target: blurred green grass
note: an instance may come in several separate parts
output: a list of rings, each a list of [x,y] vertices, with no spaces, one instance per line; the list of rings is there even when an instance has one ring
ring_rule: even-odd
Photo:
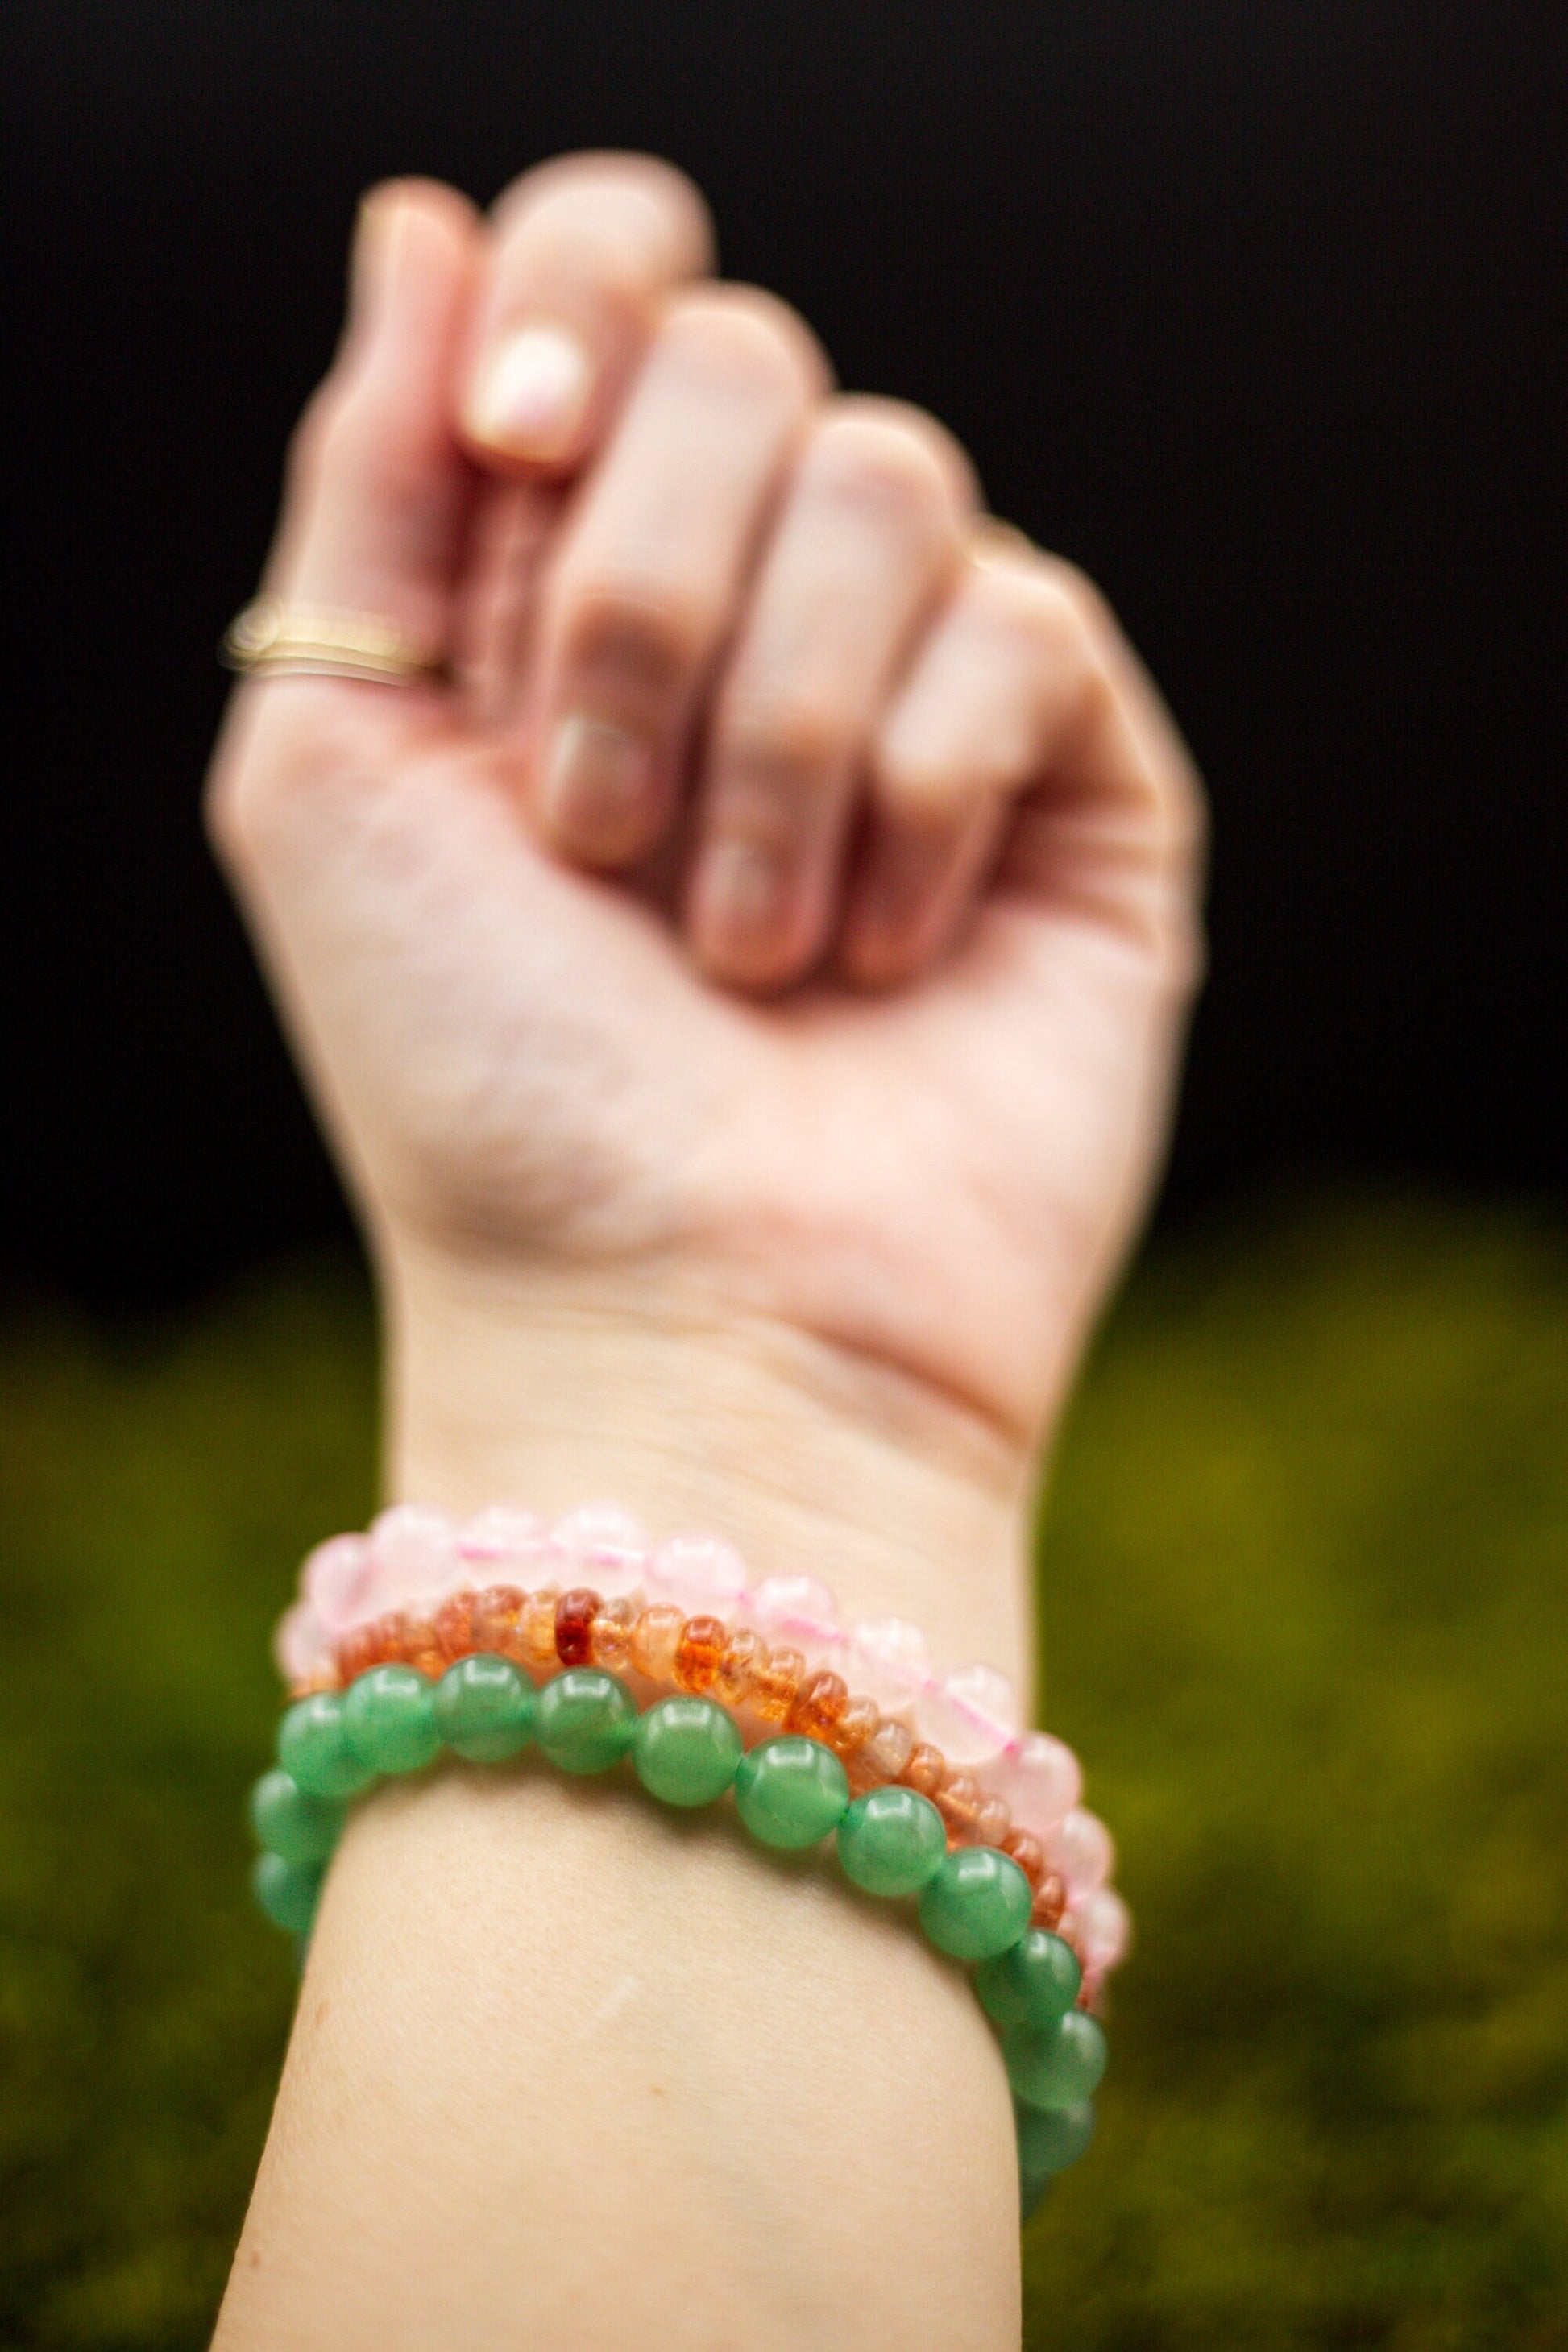
[[[1043,1549],[1052,1719],[1089,1759],[1092,1797],[1117,1826],[1141,1942],[1119,1989],[1098,2147],[1047,2200],[1026,2242],[1027,2341],[1060,2352],[1568,2347],[1568,1250],[1546,1221],[1387,1202],[1262,1215],[1151,1255],[1099,1346],[1055,1467]],[[275,1710],[265,1639],[302,1549],[372,1505],[370,1318],[353,1273],[329,1265],[270,1278],[171,1332],[110,1339],[52,1314],[12,1314],[0,1353],[0,2342],[121,2352],[204,2344],[263,2133],[293,1990],[287,1957],[247,1906],[240,1809]]]

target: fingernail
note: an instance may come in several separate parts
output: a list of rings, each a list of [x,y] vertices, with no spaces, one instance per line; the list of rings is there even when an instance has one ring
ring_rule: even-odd
[[[592,358],[575,335],[559,325],[540,322],[515,331],[483,358],[465,407],[464,422],[471,438],[507,456],[541,462],[554,460],[568,453],[581,426],[593,385]]]
[[[655,762],[647,741],[613,724],[576,712],[559,721],[551,739],[540,782],[541,807],[548,829],[575,848],[601,857],[617,857],[642,845],[653,793]]]
[[[784,899],[784,867],[773,852],[742,841],[722,841],[710,847],[701,863],[695,896],[694,928],[704,945],[721,953],[751,945],[773,929]]]

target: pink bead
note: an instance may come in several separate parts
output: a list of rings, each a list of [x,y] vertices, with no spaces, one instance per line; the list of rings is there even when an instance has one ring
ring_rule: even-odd
[[[745,1565],[738,1549],[718,1537],[683,1532],[666,1540],[652,1553],[648,1571],[648,1596],[674,1602],[690,1615],[713,1615],[724,1620],[733,1614],[746,1590]]]
[[[1045,1842],[1048,1864],[1061,1875],[1068,1891],[1070,1907],[1076,1907],[1103,1885],[1110,1874],[1115,1856],[1110,1834],[1095,1814],[1077,1807],[1067,1814]]]
[[[468,1519],[458,1530],[457,1549],[461,1561],[486,1570],[503,1570],[517,1562],[542,1533],[542,1522],[532,1513],[508,1506],[489,1506]],[[499,1574],[475,1579],[478,1582],[510,1580]]]
[[[1078,1801],[1081,1791],[1081,1773],[1076,1758],[1064,1742],[1046,1733],[1030,1732],[1010,1744],[985,1777],[1008,1803],[1016,1822],[1045,1842]]]
[[[797,1648],[812,1662],[835,1650],[842,1639],[836,1598],[827,1586],[813,1577],[802,1574],[767,1578],[754,1591],[750,1612],[756,1628],[770,1641]]]
[[[647,1541],[640,1525],[627,1513],[614,1504],[599,1503],[580,1507],[556,1521],[550,1531],[552,1538],[566,1556],[564,1581],[586,1586],[606,1599],[627,1596],[645,1588],[647,1570]]]
[[[364,1535],[353,1534],[336,1537],[314,1548],[302,1565],[300,1580],[301,1593],[328,1633],[336,1633],[358,1621],[371,1570],[371,1548]]]
[[[1064,1917],[1063,1933],[1074,1943],[1082,1958],[1086,1971],[1102,1974],[1115,1968],[1124,1957],[1131,1941],[1131,1915],[1120,1895],[1108,1886],[1084,1895]]]
[[[369,1536],[374,1565],[367,1598],[374,1605],[362,1615],[437,1599],[468,1578],[458,1554],[456,1527],[445,1512],[410,1502],[384,1510],[372,1523]]]
[[[925,1637],[916,1625],[895,1617],[861,1621],[849,1630],[843,1673],[852,1693],[870,1698],[883,1714],[897,1720],[909,1715],[931,1672]]]
[[[293,1605],[279,1621],[273,1636],[273,1654],[284,1680],[291,1685],[310,1680],[331,1664],[331,1643],[324,1627],[309,1601],[300,1601]]]
[[[968,1665],[947,1674],[934,1688],[929,1688],[916,1700],[915,1721],[921,1737],[939,1748],[952,1767],[965,1770],[987,1765],[1000,1756],[1016,1732],[1017,1704],[1011,1682],[998,1671],[981,1665]]]

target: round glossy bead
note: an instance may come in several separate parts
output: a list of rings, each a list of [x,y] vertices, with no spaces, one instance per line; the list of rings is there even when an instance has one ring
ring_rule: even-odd
[[[476,1595],[472,1605],[471,1626],[475,1652],[503,1655],[516,1642],[520,1617],[527,1596],[523,1589],[500,1583],[488,1584]]]
[[[534,1514],[506,1506],[488,1506],[461,1525],[457,1531],[456,1547],[458,1559],[476,1571],[476,1580],[498,1583],[514,1579],[521,1582],[521,1565],[535,1552],[543,1525]]]
[[[386,1664],[358,1678],[343,1697],[343,1727],[346,1741],[365,1765],[377,1773],[398,1774],[419,1769],[437,1755],[441,1742],[435,1718],[433,1685],[422,1675],[406,1665]]]
[[[1091,2142],[1096,2123],[1093,2105],[1087,2100],[1061,2109],[1041,2110],[1020,2105],[1016,2106],[1022,2213],[1026,2221],[1056,2175],[1080,2158]]]
[[[949,1837],[955,1843],[975,1839],[982,1795],[979,1785],[971,1773],[948,1770],[932,1799],[946,1825]]]
[[[552,1670],[558,1664],[555,1638],[556,1611],[561,1595],[559,1589],[552,1584],[529,1590],[518,1618],[517,1643],[523,1661],[536,1671]]]
[[[447,1747],[470,1762],[499,1762],[519,1752],[531,1738],[537,1698],[533,1687],[510,1661],[497,1654],[477,1654],[454,1664],[436,1687],[433,1699],[434,1720],[440,1738]]]
[[[761,1636],[749,1627],[737,1627],[730,1631],[712,1685],[712,1695],[726,1706],[734,1706],[745,1701],[751,1692],[757,1668],[768,1654]]]
[[[373,1563],[370,1581],[375,1611],[407,1603],[430,1604],[460,1582],[469,1580],[458,1551],[458,1530],[453,1521],[444,1512],[416,1504],[395,1505],[378,1515],[370,1527],[368,1540]]]
[[[634,1631],[639,1612],[636,1601],[623,1594],[604,1601],[592,1623],[591,1663],[612,1672],[623,1672],[631,1663]]]
[[[343,1695],[325,1690],[297,1701],[281,1717],[278,1738],[278,1762],[306,1795],[331,1798],[347,1797],[366,1787],[375,1774],[348,1743],[343,1723]]]
[[[336,1846],[346,1813],[342,1802],[305,1794],[284,1769],[275,1769],[263,1775],[251,1790],[249,1808],[251,1825],[260,1846],[293,1864],[311,1865],[325,1863]]]
[[[1066,1887],[1069,1903],[1075,1905],[1102,1885],[1110,1874],[1115,1853],[1110,1832],[1097,1816],[1088,1811],[1076,1808],[1068,1813],[1046,1843],[1050,1867],[1060,1875]]]
[[[666,1804],[691,1809],[712,1802],[732,1785],[743,1754],[741,1736],[730,1715],[712,1700],[693,1695],[666,1697],[648,1708],[638,1721],[631,1749],[634,1769],[647,1790]]]
[[[744,1562],[736,1549],[720,1538],[700,1534],[679,1534],[659,1544],[649,1559],[647,1580],[649,1595],[679,1607],[686,1615],[725,1617],[734,1611],[746,1591]]]
[[[788,1735],[764,1741],[743,1757],[736,1779],[736,1806],[743,1824],[759,1842],[781,1849],[803,1848],[816,1843],[837,1825],[848,1808],[849,1793],[843,1765],[825,1746],[804,1737]]]
[[[471,1591],[460,1590],[447,1595],[436,1608],[431,1618],[437,1645],[445,1664],[471,1653],[476,1647],[474,1618],[475,1596]]]
[[[711,1689],[723,1657],[727,1641],[727,1629],[720,1620],[708,1614],[689,1618],[684,1626],[674,1661],[674,1679],[681,1691],[699,1696]]]
[[[858,1790],[900,1780],[915,1745],[908,1727],[894,1720],[883,1719],[849,1759],[848,1768],[852,1784]]]
[[[910,1748],[900,1775],[902,1781],[934,1801],[946,1778],[947,1772],[946,1761],[940,1750],[925,1741],[916,1741]]]
[[[1006,1676],[981,1664],[956,1669],[919,1696],[914,1721],[921,1738],[939,1747],[952,1768],[964,1770],[989,1764],[1000,1756],[1016,1732],[1017,1705],[1013,1686]]]
[[[918,1626],[896,1617],[860,1621],[848,1633],[845,1671],[851,1688],[870,1697],[886,1716],[901,1716],[911,1709],[930,1673],[929,1654],[924,1637]]]
[[[751,1612],[764,1637],[818,1658],[835,1646],[841,1638],[836,1598],[825,1583],[808,1575],[797,1574],[768,1578],[755,1590]]]
[[[282,1675],[291,1685],[306,1684],[330,1669],[331,1659],[331,1638],[312,1606],[305,1601],[295,1603],[279,1621],[273,1637],[273,1655]]]
[[[1075,1755],[1063,1742],[1048,1734],[1030,1731],[1011,1744],[987,1772],[988,1782],[1007,1801],[1016,1822],[1043,1840],[1077,1802],[1081,1790],[1081,1773]]]
[[[316,1547],[308,1556],[300,1570],[301,1595],[329,1635],[340,1633],[362,1615],[372,1566],[370,1543],[363,1535],[337,1536]]]
[[[904,1787],[885,1786],[868,1791],[853,1801],[838,1825],[837,1838],[839,1859],[847,1875],[856,1885],[872,1895],[893,1897],[915,1894],[926,1886],[941,1867],[947,1850],[945,1827],[935,1807],[925,1798]]]
[[[830,1670],[820,1670],[807,1675],[797,1695],[786,1722],[788,1729],[834,1746],[833,1735],[848,1704],[848,1692],[841,1677]]]
[[[748,1703],[754,1712],[771,1721],[784,1723],[793,1707],[807,1672],[805,1657],[800,1652],[789,1649],[769,1650],[756,1663]]]
[[[975,1993],[988,2014],[1002,2029],[1027,2026],[1042,2030],[1051,2028],[1072,2008],[1080,1989],[1081,1972],[1077,1956],[1066,1941],[1051,1932],[1030,1927],[1010,1948],[981,1963],[974,1974]]]
[[[556,1522],[551,1532],[553,1540],[570,1564],[574,1579],[592,1585],[605,1597],[625,1597],[641,1589],[647,1579],[646,1538],[638,1523],[615,1504],[593,1504],[578,1507]]]
[[[1006,1840],[1011,1829],[1011,1812],[1004,1801],[981,1790],[981,1801],[975,1815],[974,1836],[978,1842],[995,1845],[1006,1851]]]
[[[587,1588],[574,1588],[562,1594],[555,1612],[555,1651],[561,1664],[567,1666],[585,1665],[591,1661],[594,1622],[600,1606],[600,1594]]]
[[[545,1685],[538,1695],[533,1732],[542,1750],[557,1768],[575,1774],[605,1771],[626,1755],[635,1737],[638,1713],[630,1691],[619,1678],[595,1667],[580,1667],[565,1670]]]
[[[1028,1832],[1015,1826],[1007,1831],[1001,1842],[1002,1849],[1016,1861],[1034,1888],[1037,1890],[1046,1874],[1044,1849],[1037,1838]]]
[[[308,1935],[313,1922],[322,1875],[321,1866],[295,1864],[272,1852],[265,1852],[257,1858],[251,1875],[252,1891],[258,1907],[276,1926],[294,1935]]]
[[[1104,2074],[1108,2053],[1104,2033],[1098,2021],[1084,2011],[1072,2008],[1053,2025],[1039,2028],[1023,2025],[1004,2031],[1002,2045],[1009,2079],[1017,2101],[1044,2110],[1071,2106],[1091,2096]]]
[[[675,1660],[685,1624],[683,1612],[672,1602],[656,1602],[642,1610],[633,1634],[632,1663],[638,1672],[656,1683],[668,1683],[673,1679]]]
[[[1027,1880],[1013,1861],[992,1847],[965,1846],[949,1853],[920,1899],[920,1917],[926,1935],[938,1948],[959,1959],[980,1960],[1003,1951],[1021,1935],[1028,1923],[1031,1897]]]
[[[851,1696],[835,1722],[830,1724],[825,1735],[828,1743],[842,1759],[847,1759],[866,1745],[879,1728],[881,1719],[874,1702],[863,1696]]]
[[[1085,1966],[1100,1974],[1116,1967],[1124,1956],[1131,1941],[1131,1923],[1127,1906],[1111,1888],[1102,1888],[1076,1902],[1063,1926],[1084,1955]]]

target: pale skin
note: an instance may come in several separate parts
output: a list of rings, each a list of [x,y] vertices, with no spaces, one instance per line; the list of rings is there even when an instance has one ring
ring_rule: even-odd
[[[388,616],[453,665],[440,685],[262,678],[239,689],[214,765],[210,820],[366,1232],[385,1313],[387,1493],[462,1510],[506,1498],[551,1513],[613,1497],[658,1534],[706,1526],[739,1542],[758,1575],[809,1566],[855,1614],[893,1611],[921,1622],[940,1659],[985,1659],[1029,1683],[1027,1541],[1039,1464],[1089,1325],[1148,1199],[1197,958],[1198,791],[1178,734],[1098,594],[1069,567],[982,524],[973,469],[940,424],[898,404],[842,395],[808,327],[773,297],[717,280],[706,209],[682,176],[645,158],[582,156],[527,174],[485,219],[452,190],[409,181],[377,190],[361,215],[345,340],[298,437],[268,589],[312,604]],[[677,1820],[616,1786],[454,1769],[363,1805],[332,1866],[268,2147],[217,2331],[219,2347],[1007,2347],[1020,2331],[1016,2167],[1002,2066],[961,1973],[822,1870],[763,1860],[722,1819]]]

